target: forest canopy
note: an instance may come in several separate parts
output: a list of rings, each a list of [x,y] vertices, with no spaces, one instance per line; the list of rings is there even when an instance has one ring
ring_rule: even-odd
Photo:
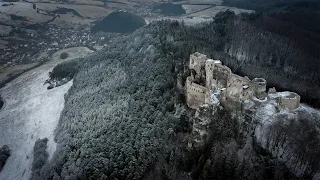
[[[179,79],[184,83],[188,71],[189,55],[197,51],[206,54],[212,58],[221,60],[239,74],[243,73],[255,77],[259,76],[266,77],[268,82],[279,83],[286,78],[293,80],[304,80],[314,83],[314,87],[320,84],[318,80],[306,78],[309,76],[320,77],[318,70],[306,71],[310,65],[304,66],[297,66],[306,55],[302,53],[286,57],[284,53],[297,53],[294,44],[289,40],[272,33],[254,28],[242,17],[228,11],[219,14],[215,20],[202,26],[187,26],[176,21],[166,21],[154,22],[112,43],[106,48],[76,62],[64,63],[55,67],[52,76],[61,78],[66,76],[73,77],[73,84],[65,98],[65,106],[60,118],[56,136],[57,148],[52,161],[45,163],[38,172],[42,179],[152,179],[156,177],[175,179],[189,177],[186,173],[193,169],[192,176],[208,178],[234,176],[231,172],[238,172],[245,177],[257,178],[261,173],[267,178],[269,174],[263,169],[271,162],[264,157],[258,159],[261,163],[252,168],[259,168],[259,172],[245,170],[249,165],[242,166],[237,171],[233,171],[237,162],[234,158],[236,146],[226,152],[219,144],[229,143],[233,145],[237,135],[237,125],[227,111],[221,111],[217,122],[229,129],[215,132],[223,136],[201,153],[197,152],[189,154],[185,152],[186,143],[180,143],[178,134],[183,132],[188,125],[188,120],[177,115],[179,107],[183,106],[183,97],[179,96],[176,85]],[[248,54],[242,59],[237,59],[237,55],[243,53],[243,48],[248,48]],[[226,156],[217,157],[215,152],[223,152]],[[213,170],[209,167],[221,167]],[[204,159],[212,159],[205,163]],[[225,172],[218,176],[217,172]]]
[[[93,26],[91,30],[94,33],[101,31],[107,32],[126,33],[130,33],[143,26],[147,23],[145,21],[143,18],[131,13],[127,12],[121,12],[113,12]]]
[[[157,11],[155,10],[160,10],[161,13],[165,15],[173,16],[185,14],[186,13],[185,8],[184,10],[181,4],[164,3],[163,4],[159,4],[154,6],[153,9],[153,10]]]

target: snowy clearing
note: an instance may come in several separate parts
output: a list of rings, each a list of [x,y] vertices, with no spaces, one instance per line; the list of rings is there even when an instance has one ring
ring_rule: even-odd
[[[190,12],[195,11],[196,11],[196,13],[188,14],[182,16],[162,17],[145,18],[146,23],[148,24],[154,21],[159,21],[168,19],[169,20],[176,20],[182,22],[182,20],[185,24],[190,25],[197,25],[200,23],[209,22],[213,20],[213,16],[214,17],[220,12],[222,12],[228,10],[235,12],[235,14],[238,14],[246,12],[247,13],[251,13],[255,11],[249,10],[241,9],[233,7],[221,6],[214,6],[214,7],[197,12],[196,10],[200,9],[199,8],[199,6],[195,6],[198,8],[190,9],[189,10]],[[184,6],[187,7],[193,7],[191,6]]]
[[[48,79],[48,73],[58,64],[62,62],[62,61],[59,57],[61,53],[67,51],[69,56],[65,61],[80,57],[83,57],[92,52],[92,51],[84,47],[78,47],[74,48],[66,49],[57,52],[52,56],[52,60],[45,64],[23,74],[8,84],[0,90],[1,95],[7,105],[0,111],[0,146],[8,145],[12,152],[12,153],[0,174],[0,180],[20,180],[29,179],[31,174],[31,167],[33,159],[33,149],[35,142],[38,138],[48,138],[48,148],[49,158],[51,158],[55,150],[56,146],[54,140],[54,131],[58,123],[61,112],[64,106],[64,95],[72,85],[72,81],[62,86],[57,87],[47,91],[47,85],[43,85],[46,79]]]

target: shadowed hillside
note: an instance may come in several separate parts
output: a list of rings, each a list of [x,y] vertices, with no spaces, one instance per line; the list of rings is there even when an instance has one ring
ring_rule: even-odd
[[[286,90],[290,89],[295,91],[303,96],[303,101],[314,106],[320,107],[319,76],[320,54],[319,50],[320,46],[320,27],[319,23],[314,23],[320,21],[320,14],[318,10],[320,4],[311,2],[306,3],[305,2],[281,6],[269,13],[264,14],[258,13],[249,15],[244,14],[242,19],[229,24],[229,30],[228,35],[230,42],[226,47],[225,51],[232,57],[237,59],[238,64],[236,68],[245,69],[244,73],[253,74],[253,70],[257,70],[256,75],[269,77],[268,81],[270,85],[276,86],[279,89]],[[261,71],[251,66],[259,61],[262,66],[268,66],[270,73],[258,72]],[[249,61],[248,66],[240,63],[245,60]],[[284,83],[279,84],[280,81]]]
[[[11,153],[11,151],[7,145],[5,145],[1,147],[0,150],[0,173],[2,169],[6,162],[6,161],[9,157]]]
[[[295,3],[306,2],[318,2],[318,0],[276,0],[253,0],[255,1],[249,0],[223,0],[223,4],[228,6],[232,6],[245,9],[249,9],[257,11],[264,12],[270,11],[280,6],[282,6]]]

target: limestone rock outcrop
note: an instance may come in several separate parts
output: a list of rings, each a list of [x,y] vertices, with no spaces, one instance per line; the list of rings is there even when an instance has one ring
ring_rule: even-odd
[[[217,113],[218,108],[221,108],[217,105],[207,105],[207,104],[198,108],[193,119],[193,124],[191,138],[188,144],[189,148],[194,148],[199,149],[203,147],[210,139],[212,134],[211,130],[211,126],[214,121],[215,121],[215,117]]]
[[[281,166],[296,177],[314,177],[316,180],[320,173],[320,127],[319,122],[320,116],[320,112],[300,103],[300,97],[297,93],[285,91],[286,92],[277,92],[275,88],[271,88],[268,92],[266,91],[267,83],[265,79],[261,78],[255,78],[251,80],[247,77],[242,77],[233,73],[228,67],[221,64],[221,61],[208,59],[206,56],[196,53],[190,56],[190,63],[189,67],[192,73],[186,80],[186,95],[187,105],[191,108],[196,110],[193,120],[192,133],[188,145],[189,147],[197,150],[201,150],[209,144],[216,146],[212,140],[218,138],[214,136],[224,136],[224,131],[228,131],[226,136],[224,145],[232,144],[233,151],[237,152],[237,156],[236,160],[242,163],[256,163],[261,160],[268,163],[273,163],[274,166]],[[218,139],[216,143],[221,143]]]

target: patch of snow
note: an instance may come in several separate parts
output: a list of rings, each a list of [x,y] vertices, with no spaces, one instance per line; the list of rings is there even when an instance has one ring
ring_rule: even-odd
[[[305,111],[310,114],[312,114],[316,116],[320,117],[320,115],[320,110],[318,109],[313,108],[305,104],[300,104],[300,105],[297,110]],[[320,120],[320,119],[319,117],[319,122]]]
[[[193,16],[195,17],[168,17],[152,18],[146,18],[145,20],[147,24],[148,24],[155,21],[170,20],[174,21],[175,20],[181,22],[183,21],[185,24],[190,25],[196,25],[200,23],[208,22],[212,21],[212,18],[207,18],[199,17]]]
[[[252,98],[254,101],[261,102],[266,102],[268,100],[266,96],[265,99],[261,99],[263,100],[256,98],[258,97],[253,96]]]
[[[214,104],[219,104],[220,102],[220,100],[218,98],[220,97],[220,93],[218,92],[214,93],[212,93],[211,96],[211,103]]]
[[[89,49],[82,47],[77,48],[72,48],[59,51],[53,55],[53,59],[47,63],[23,74],[6,85],[0,92],[6,104],[5,108],[0,113],[0,146],[4,145],[8,145],[12,152],[0,174],[0,180],[26,180],[30,178],[31,172],[31,167],[33,159],[33,148],[36,140],[40,138],[48,138],[48,146],[47,150],[49,154],[49,158],[51,158],[56,148],[56,144],[54,141],[54,131],[58,123],[61,112],[64,106],[64,95],[72,85],[72,81],[62,86],[57,87],[47,91],[47,85],[42,85],[48,77],[48,73],[59,63],[63,61],[60,58],[61,52],[67,51],[69,55],[68,60],[84,56],[91,52]]]
[[[274,119],[273,117],[276,113],[276,109],[274,105],[268,103],[257,110],[255,117],[258,118],[259,122],[255,130],[255,134],[254,135],[257,140],[258,141],[260,142],[262,147],[265,148],[266,148],[267,139],[268,135],[269,125],[271,125],[272,124]]]

